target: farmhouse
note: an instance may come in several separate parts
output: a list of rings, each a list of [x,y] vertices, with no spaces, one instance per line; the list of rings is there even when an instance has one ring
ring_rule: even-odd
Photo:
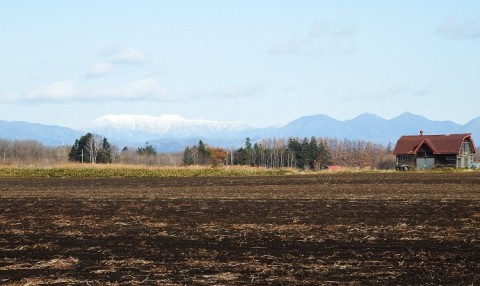
[[[398,140],[394,150],[396,156],[397,170],[406,170],[413,169],[426,170],[443,167],[454,168],[471,168],[473,163],[473,155],[477,152],[470,133],[464,134],[432,135],[425,135],[420,130],[420,135],[408,136],[403,136]]]

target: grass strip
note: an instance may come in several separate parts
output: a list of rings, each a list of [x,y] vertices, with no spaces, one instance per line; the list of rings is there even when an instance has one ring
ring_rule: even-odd
[[[96,165],[87,165],[51,166],[47,167],[31,166],[14,167],[8,166],[0,167],[0,177],[6,178],[11,177],[15,178],[22,177],[47,178],[47,177],[58,178],[91,178],[146,177],[200,177],[223,176],[267,176],[284,175],[296,173],[296,171],[291,169],[275,169],[244,167],[219,167],[215,168],[211,167],[157,167],[139,166],[117,165],[113,164],[100,166]]]

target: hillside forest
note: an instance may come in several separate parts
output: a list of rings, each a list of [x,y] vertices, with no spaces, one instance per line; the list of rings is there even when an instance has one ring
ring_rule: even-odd
[[[311,137],[312,138],[269,138],[254,142],[246,138],[244,146],[237,148],[224,148],[211,146],[201,140],[195,145],[186,147],[184,152],[170,153],[158,153],[153,145],[146,142],[144,147],[133,148],[127,147],[120,148],[108,142],[108,138],[88,133],[75,141],[72,146],[46,146],[36,141],[28,140],[10,140],[0,139],[0,165],[37,165],[46,166],[62,164],[70,162],[141,165],[156,166],[209,165],[213,166],[234,165],[260,166],[270,168],[278,168],[287,167],[308,170],[315,170],[324,169],[329,166],[353,167],[379,169],[393,169],[395,165],[395,157],[392,153],[393,149],[392,144],[384,145],[362,140],[336,139]]]

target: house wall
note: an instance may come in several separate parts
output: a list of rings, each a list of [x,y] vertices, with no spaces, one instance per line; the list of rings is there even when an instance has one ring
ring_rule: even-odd
[[[422,158],[433,158],[434,156],[434,155],[431,149],[425,144],[421,146],[417,152],[417,157]]]
[[[400,167],[404,166],[408,166],[408,169],[411,170],[420,169],[417,165],[417,158],[434,158],[434,168],[471,168],[473,163],[473,154],[461,155],[449,154],[451,155],[436,155],[432,157],[427,156],[427,157],[420,156],[404,155],[397,155],[397,168],[401,169]]]
[[[454,154],[449,154],[447,155],[436,155],[435,158],[435,167],[438,168],[456,168],[457,166],[457,156]]]
[[[407,166],[409,170],[412,170],[416,168],[416,156],[412,155],[397,155],[396,157],[397,165],[397,169],[401,169],[401,167],[406,166]]]
[[[457,156],[457,162],[456,167],[459,168],[472,168],[473,160],[473,155],[471,154],[464,154],[466,155],[461,155]]]
[[[431,157],[422,157],[418,156],[416,160],[416,166],[417,170],[431,170],[431,169],[435,168],[435,158]]]
[[[456,167],[459,168],[472,168],[473,160],[473,145],[471,141],[467,139],[462,144],[462,146],[459,154],[457,157],[457,162]]]
[[[472,156],[467,156],[445,155],[439,155],[423,157],[424,156],[402,155],[397,155],[397,166],[408,166],[408,170],[413,170],[418,168],[417,163],[417,158],[434,158],[434,167],[437,168],[466,168],[466,167],[470,168],[473,162]]]

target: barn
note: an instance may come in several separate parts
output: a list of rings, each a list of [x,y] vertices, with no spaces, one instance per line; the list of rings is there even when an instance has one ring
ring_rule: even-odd
[[[425,170],[429,170],[435,168],[471,168],[474,162],[473,156],[476,152],[476,148],[470,133],[462,134],[426,135],[421,130],[419,135],[415,135],[401,136],[397,142],[394,151],[396,156],[397,170],[408,170],[412,169]]]

